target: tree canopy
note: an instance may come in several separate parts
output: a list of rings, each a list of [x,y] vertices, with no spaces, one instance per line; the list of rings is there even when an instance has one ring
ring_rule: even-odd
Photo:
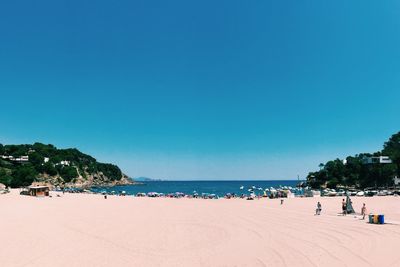
[[[29,156],[29,162],[22,163],[5,159],[0,159],[0,183],[13,187],[28,186],[40,176],[46,175],[51,176],[60,176],[65,183],[73,182],[81,174],[85,179],[86,174],[92,174],[101,172],[105,176],[112,181],[120,180],[123,176],[121,171],[118,166],[112,164],[100,163],[94,158],[81,152],[76,149],[58,149],[51,144],[47,145],[39,143],[31,145],[6,145],[0,144],[0,155],[11,156],[15,158],[23,156]],[[46,157],[48,160],[44,161]]]
[[[343,186],[354,186],[363,188],[368,187],[380,187],[393,185],[393,177],[400,174],[400,132],[393,135],[384,145],[383,150],[371,154],[365,153],[347,157],[345,160],[336,159],[319,165],[320,171],[310,172],[307,177],[308,184],[314,188],[326,187],[335,188],[340,185]],[[387,164],[365,164],[365,158],[370,157],[378,157],[380,156],[389,156],[393,163]]]

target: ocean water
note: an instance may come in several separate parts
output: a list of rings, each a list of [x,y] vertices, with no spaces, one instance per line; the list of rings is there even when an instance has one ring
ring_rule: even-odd
[[[298,184],[298,180],[287,180],[285,181],[281,180],[279,181],[155,181],[145,182],[141,185],[133,185],[97,188],[93,188],[92,191],[97,192],[105,191],[109,192],[113,191],[118,192],[124,191],[129,195],[135,195],[140,192],[143,193],[155,192],[164,194],[180,192],[187,194],[193,194],[195,191],[200,194],[204,193],[215,194],[222,197],[228,193],[235,193],[236,195],[247,194],[249,188],[253,187],[266,189],[272,187],[277,188],[281,186],[289,186],[294,187]],[[261,192],[256,189],[255,193]],[[240,189],[243,185],[244,189]]]

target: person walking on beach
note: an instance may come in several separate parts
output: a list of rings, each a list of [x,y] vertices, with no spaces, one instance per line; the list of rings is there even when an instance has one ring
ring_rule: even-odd
[[[315,215],[320,215],[322,208],[322,206],[320,202],[318,202],[317,205],[316,211]]]
[[[366,214],[367,210],[366,209],[366,205],[367,204],[363,203],[363,206],[361,210],[361,215],[364,217],[362,218],[364,221]]]
[[[343,199],[342,202],[342,210],[343,216],[346,216],[347,214],[347,205],[345,199]]]

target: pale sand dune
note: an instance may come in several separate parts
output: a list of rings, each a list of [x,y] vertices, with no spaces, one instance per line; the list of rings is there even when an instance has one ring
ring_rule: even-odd
[[[385,213],[387,220],[394,224],[382,225],[371,225],[352,216],[343,217],[336,214],[340,212],[341,198],[287,199],[282,207],[278,200],[227,200],[157,199],[110,196],[106,201],[100,195],[85,195],[67,194],[59,198],[35,198],[20,196],[14,191],[8,195],[0,195],[0,226],[1,232],[0,266],[189,266],[394,266],[400,266],[400,197],[353,198],[355,210],[359,211],[363,202],[367,203],[368,211]],[[322,202],[323,211],[321,216],[313,216],[317,200]]]

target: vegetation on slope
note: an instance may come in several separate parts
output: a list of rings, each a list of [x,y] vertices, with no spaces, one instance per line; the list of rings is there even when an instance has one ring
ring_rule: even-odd
[[[100,173],[110,181],[117,181],[122,179],[123,175],[119,167],[111,164],[100,163],[94,158],[81,152],[76,149],[58,149],[52,145],[47,145],[39,143],[31,145],[4,145],[0,144],[0,183],[13,187],[27,186],[40,177],[57,177],[59,184],[69,183],[73,182],[78,178],[86,179],[88,175],[92,175]],[[25,162],[18,162],[7,157],[11,156],[15,159],[24,156],[29,156],[29,161]]]
[[[345,161],[338,159],[330,161],[325,164],[319,164],[320,170],[315,172],[310,172],[307,178],[308,184],[314,188],[326,187],[335,188],[340,185],[343,186],[354,186],[363,188],[372,187],[393,186],[393,179],[396,175],[400,177],[400,132],[395,134],[385,143],[382,151],[371,153],[364,153],[347,157]],[[365,159],[369,157],[378,157],[381,156],[389,156],[393,163],[383,164],[366,164]]]

